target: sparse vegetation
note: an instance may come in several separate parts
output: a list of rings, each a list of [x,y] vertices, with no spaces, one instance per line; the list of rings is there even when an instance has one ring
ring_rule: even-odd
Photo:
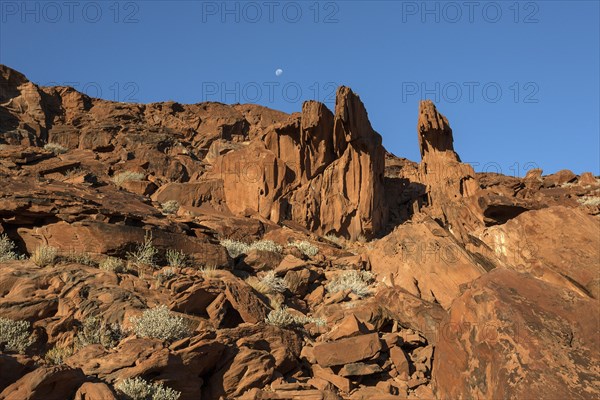
[[[600,205],[600,196],[583,196],[577,199],[577,201],[581,204],[585,206],[596,206]]]
[[[189,257],[182,251],[173,250],[169,248],[166,252],[166,259],[169,266],[177,268],[181,268],[187,266],[189,261]]]
[[[249,245],[245,243],[238,241],[227,239],[220,241],[220,244],[225,247],[230,257],[235,258],[239,256],[248,252],[249,250]]]
[[[333,279],[329,283],[326,288],[329,293],[334,293],[348,289],[353,293],[360,297],[365,297],[371,293],[371,289],[370,285],[374,279],[372,272],[364,271],[350,270],[339,274]]]
[[[133,325],[133,329],[137,336],[142,337],[156,338],[167,341],[172,341],[180,339],[191,334],[192,331],[187,321],[183,318],[174,314],[168,309],[166,305],[162,305],[154,308],[145,310],[140,317],[131,317],[130,321]]]
[[[213,265],[209,265],[211,266],[205,266],[201,267],[198,269],[200,273],[207,277],[213,277],[216,275],[216,271],[218,271],[218,267]]]
[[[356,239],[356,242],[363,243],[367,243],[368,241],[368,240],[365,235],[361,234],[359,234]]]
[[[128,261],[133,265],[137,267],[146,266],[156,267],[156,257],[158,253],[158,249],[153,245],[151,233],[145,236],[144,242],[139,244],[134,252],[128,252],[127,255]]]
[[[230,257],[235,258],[243,254],[246,254],[252,250],[256,249],[257,250],[281,253],[283,249],[281,246],[272,241],[268,240],[262,240],[254,242],[250,244],[238,241],[228,239],[224,239],[219,243],[226,248]]]
[[[59,365],[63,364],[65,360],[73,354],[73,348],[69,346],[63,347],[56,346],[46,352],[44,359],[49,363],[53,365]]]
[[[324,238],[331,242],[332,242],[342,247],[345,242],[345,240],[343,237],[339,237],[332,233],[325,235]]]
[[[125,171],[117,174],[112,177],[112,180],[114,184],[120,187],[121,187],[124,182],[131,181],[140,181],[144,179],[145,175],[141,173],[132,171]]]
[[[14,243],[10,240],[6,234],[0,234],[0,262],[11,260],[15,260],[19,258],[19,256],[16,252],[16,247]]]
[[[36,248],[31,256],[31,261],[36,265],[40,267],[44,267],[48,266],[53,265],[57,262],[58,256],[58,249],[54,248],[55,247],[45,245],[41,245]]]
[[[309,257],[314,257],[319,252],[319,248],[311,244],[310,242],[306,241],[296,241],[288,245],[298,248],[304,255],[305,255]]]
[[[262,278],[252,277],[248,278],[246,282],[251,286],[258,292],[266,295],[280,293],[284,293],[288,289],[287,282],[282,278],[276,276],[275,271],[268,271]]]
[[[316,318],[299,315],[291,314],[287,307],[282,306],[273,310],[272,310],[266,318],[265,322],[269,324],[274,325],[281,327],[289,327],[302,326],[308,323],[314,323],[318,326],[325,326],[326,324],[325,320],[321,318]]]
[[[30,322],[21,320],[17,321],[2,317],[0,317],[0,344],[4,344],[5,350],[18,352],[23,354],[27,348],[33,343],[33,341],[29,332],[30,326]]]
[[[44,145],[44,150],[50,151],[56,155],[58,155],[66,153],[68,149],[61,145],[56,143],[48,143]]]
[[[91,258],[89,254],[81,252],[77,252],[72,250],[61,258],[65,261],[68,262],[76,263],[89,266],[98,266],[97,262]]]
[[[181,394],[181,393],[163,385],[162,383],[151,383],[139,377],[128,378],[121,381],[115,385],[115,389],[127,400],[178,400]]]
[[[66,177],[64,178],[70,179],[83,174],[86,172],[83,168],[79,167],[75,167],[64,172],[63,175]]]
[[[124,335],[119,324],[115,323],[111,324],[106,323],[97,317],[87,317],[82,323],[81,328],[76,337],[75,342],[78,348],[93,344],[100,344],[106,348],[111,348],[116,346],[120,342]]]
[[[157,276],[157,280],[158,280],[160,284],[170,279],[176,275],[175,270],[172,268],[164,268]]]
[[[123,260],[115,257],[108,257],[100,262],[99,268],[104,270],[113,272],[117,273],[121,273],[126,272],[127,268]]]
[[[170,200],[166,202],[161,204],[162,212],[165,214],[173,214],[177,213],[178,209],[180,208],[180,204],[176,201],[174,200]]]
[[[261,240],[255,242],[251,244],[249,250],[253,250],[254,249],[262,251],[266,251],[270,252],[281,253],[283,249],[282,246],[281,246],[270,240]]]

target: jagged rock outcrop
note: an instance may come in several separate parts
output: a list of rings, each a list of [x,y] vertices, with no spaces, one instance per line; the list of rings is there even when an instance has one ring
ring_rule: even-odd
[[[385,223],[386,212],[383,183],[384,153],[380,136],[371,127],[364,106],[360,100],[349,88],[342,87],[337,91],[335,116],[322,103],[308,102],[304,104],[302,114],[291,116],[286,122],[273,126],[260,141],[255,139],[247,145],[224,154],[215,161],[215,168],[209,175],[221,178],[224,183],[225,200],[232,212],[239,215],[256,213],[275,222],[292,220],[319,234],[331,233],[353,239],[361,235],[371,237],[380,231]]]
[[[464,199],[475,194],[479,187],[476,175],[471,165],[461,163],[459,156],[454,150],[452,131],[446,118],[438,112],[434,104],[430,100],[420,102],[418,124],[417,128],[421,155],[422,159],[419,165],[419,175],[421,183],[425,185],[428,207],[426,213],[438,220],[462,238],[466,238],[467,230],[475,227],[479,222],[477,210],[474,206],[468,204]]]
[[[384,150],[381,144],[381,136],[372,129],[362,102],[349,88],[341,87],[337,93],[332,135],[329,139],[325,133],[331,120],[330,115],[326,112],[320,112],[322,107],[311,104],[303,109],[303,135],[305,142],[301,144],[307,153],[304,159],[310,161],[305,167],[307,177],[314,176],[293,193],[289,198],[292,219],[303,223],[310,229],[323,234],[331,233],[355,239],[361,234],[371,237],[383,228],[387,214],[384,198],[383,178],[384,166]],[[315,119],[317,128],[309,129]],[[333,157],[333,162],[325,163]],[[310,133],[318,132],[316,137]]]
[[[166,199],[164,185],[175,183],[198,183],[213,179],[210,185],[205,184],[203,197],[220,211],[227,211],[237,215],[257,214],[276,222],[292,220],[319,234],[332,233],[355,239],[361,234],[371,238],[384,227],[386,212],[383,183],[384,153],[380,135],[373,130],[362,102],[349,88],[341,87],[337,93],[335,115],[321,103],[307,101],[300,114],[291,115],[253,105],[229,106],[217,103],[183,105],[172,102],[143,105],[118,103],[92,98],[66,87],[39,87],[14,70],[4,66],[0,70],[0,85],[5,88],[2,99],[4,141],[9,144],[40,145],[55,143],[69,149],[91,149],[110,175],[129,170],[144,173],[152,184],[125,183],[123,187],[140,194],[151,194],[160,188],[163,195],[156,198]],[[188,206],[198,202],[183,197],[180,187],[168,200],[180,200]],[[236,147],[226,143],[244,143]]]

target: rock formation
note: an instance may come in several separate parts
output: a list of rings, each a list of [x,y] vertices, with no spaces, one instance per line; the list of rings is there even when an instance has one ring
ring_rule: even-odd
[[[335,111],[316,101],[305,102],[300,113],[288,114],[255,105],[153,103],[129,104],[91,98],[68,87],[39,87],[10,67],[0,66],[0,379],[0,399],[126,400],[127,385],[144,385],[148,391],[173,390],[180,400],[195,399],[349,399],[596,398],[600,395],[599,342],[600,179],[587,172],[579,176],[566,169],[550,175],[533,169],[523,178],[476,172],[455,152],[450,124],[429,100],[420,104],[417,131],[422,158],[418,163],[386,153],[359,97],[347,87],[338,88]]]

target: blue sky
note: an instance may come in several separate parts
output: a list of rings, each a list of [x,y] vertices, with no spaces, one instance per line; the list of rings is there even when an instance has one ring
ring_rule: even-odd
[[[600,103],[599,60],[600,16],[599,1],[442,1],[228,1],[40,1],[1,1],[0,6],[0,62],[21,71],[37,84],[69,84],[91,95],[113,100],[145,102],[172,100],[184,103],[210,101],[257,103],[288,112],[299,111],[303,100],[318,99],[331,106],[336,85],[348,85],[362,97],[374,128],[383,135],[385,148],[399,156],[420,160],[416,131],[418,100],[430,97],[449,119],[455,135],[455,146],[464,161],[473,163],[476,169],[521,176],[531,167],[543,168],[545,174],[568,168],[577,173],[588,171],[600,175]],[[275,72],[279,67],[285,72],[277,78]]]

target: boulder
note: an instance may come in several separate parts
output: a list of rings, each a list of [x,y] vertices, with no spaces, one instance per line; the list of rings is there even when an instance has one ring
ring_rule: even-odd
[[[318,364],[323,367],[336,366],[352,363],[367,359],[377,354],[382,348],[381,342],[377,333],[362,335],[341,339],[331,342],[320,343],[314,346],[314,353]]]
[[[387,236],[376,242],[368,252],[372,270],[379,280],[393,287],[397,286],[426,301],[439,303],[443,308],[448,308],[454,298],[460,294],[460,285],[472,281],[485,272],[485,268],[448,232],[431,219],[427,218],[419,223],[407,223],[399,226]]]
[[[537,277],[546,281],[595,298],[600,298],[600,279],[598,275],[598,260],[600,260],[600,221],[581,210],[562,206],[557,206],[539,210],[525,212],[505,224],[488,228],[482,233],[481,238],[495,253],[508,266],[521,272],[528,272]]]
[[[583,297],[573,291],[538,280],[527,274],[499,268],[481,277],[470,284],[468,289],[454,302],[443,324],[444,332],[437,344],[433,372],[436,396],[442,398],[555,398],[586,399],[600,394],[597,382],[600,378],[600,374],[594,366],[600,361],[597,350],[600,343],[598,318],[590,318],[590,310],[599,309],[598,300]]]
[[[85,377],[80,369],[73,369],[66,366],[56,366],[52,367],[41,367],[27,374],[3,390],[0,394],[0,399],[5,400],[61,400],[73,398],[77,389],[83,382]]]
[[[86,382],[76,392],[74,400],[119,400],[109,386],[104,383],[100,382],[95,383],[91,382]]]

